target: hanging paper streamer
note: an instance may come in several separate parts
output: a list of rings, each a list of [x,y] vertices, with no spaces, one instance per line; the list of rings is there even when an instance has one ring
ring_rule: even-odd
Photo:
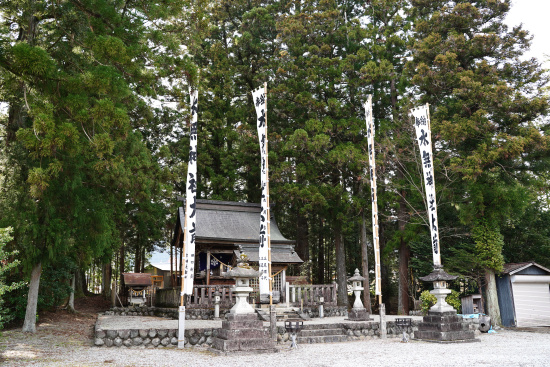
[[[196,209],[197,167],[197,124],[198,102],[198,90],[190,90],[190,102],[191,110],[190,133],[190,141],[188,169],[186,187],[186,207],[185,216],[186,216],[184,233],[185,243],[184,285],[184,293],[189,295],[193,293],[195,249],[196,221]]]
[[[425,105],[411,110],[411,114],[413,115],[417,141],[420,149],[420,154],[423,170],[429,221],[431,233],[431,241],[433,256],[433,261],[434,265],[441,265],[440,250],[440,245],[438,227],[435,186],[434,177],[432,148],[431,139],[431,130],[429,116],[429,105]]]
[[[270,219],[269,196],[268,170],[267,149],[268,145],[267,136],[267,126],[266,121],[267,103],[265,91],[265,87],[260,87],[252,91],[253,99],[257,115],[257,127],[260,147],[261,159],[261,186],[262,190],[261,205],[260,227],[259,248],[259,288],[260,294],[270,294],[269,280],[270,259],[269,255],[270,245]]]
[[[373,236],[373,243],[375,258],[375,295],[381,295],[381,282],[380,259],[379,233],[378,216],[377,194],[375,162],[374,139],[375,132],[374,127],[372,109],[372,95],[368,95],[367,101],[364,105],[365,109],[368,145],[369,167],[371,192],[372,214]]]

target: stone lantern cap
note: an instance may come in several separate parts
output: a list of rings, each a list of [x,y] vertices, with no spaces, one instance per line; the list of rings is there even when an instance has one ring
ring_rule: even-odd
[[[259,277],[259,272],[250,267],[247,262],[249,257],[245,254],[241,254],[241,255],[237,262],[237,266],[224,274],[225,278],[255,278]]]
[[[419,277],[419,279],[426,282],[445,281],[450,281],[455,280],[458,276],[451,275],[445,272],[442,267],[441,265],[435,265],[434,268],[433,272],[428,275],[423,277]]]
[[[356,269],[355,272],[354,276],[351,277],[347,280],[350,281],[364,281],[365,279],[365,278],[361,276],[358,269]]]

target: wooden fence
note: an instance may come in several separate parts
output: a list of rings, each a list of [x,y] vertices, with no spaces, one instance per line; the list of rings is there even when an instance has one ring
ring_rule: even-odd
[[[306,306],[314,306],[318,305],[320,296],[324,297],[324,304],[328,306],[337,306],[337,293],[336,283],[331,284],[313,285],[287,285],[288,291],[288,304],[293,307]],[[232,291],[232,285],[195,285],[191,296],[186,306],[189,308],[214,308],[214,294],[217,289],[220,293],[220,307],[225,308],[231,308],[235,303],[235,298]],[[155,305],[161,307],[178,307],[180,303],[180,288],[170,288],[156,290]],[[248,298],[249,303],[258,302],[258,297],[257,292],[252,292]],[[282,295],[282,303],[286,302],[286,296],[284,292]]]
[[[319,304],[319,297],[324,297],[324,304],[330,306],[337,306],[337,286],[335,282],[331,284],[311,285],[289,285],[288,287],[289,305],[294,307],[305,306],[314,306]]]

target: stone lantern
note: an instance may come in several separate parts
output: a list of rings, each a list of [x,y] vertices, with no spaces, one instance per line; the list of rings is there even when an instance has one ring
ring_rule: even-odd
[[[452,292],[447,287],[447,281],[455,280],[457,276],[450,275],[444,271],[441,265],[436,265],[433,272],[426,276],[418,279],[427,282],[432,282],[435,288],[429,292],[436,297],[437,301],[435,305],[431,307],[427,315],[423,317],[423,322],[418,324],[418,330],[414,332],[414,339],[427,341],[444,343],[453,342],[477,342],[480,340],[475,338],[474,331],[470,330],[468,324],[463,322],[462,316],[456,314],[456,310],[445,301],[446,296]]]
[[[369,315],[363,304],[361,300],[361,293],[364,289],[363,286],[363,282],[365,278],[361,276],[357,268],[354,275],[349,280],[352,284],[352,290],[355,296],[355,301],[353,305],[352,309],[349,314],[349,319],[356,321],[362,321],[369,320]]]
[[[253,290],[250,286],[250,279],[259,277],[259,272],[251,268],[247,262],[248,258],[246,254],[241,254],[236,267],[225,273],[225,278],[233,278],[237,281],[233,288],[233,292],[236,296],[236,302],[229,312],[231,314],[250,314],[255,312],[252,306],[248,303],[247,299],[249,295]]]
[[[429,311],[432,312],[442,313],[445,312],[456,312],[456,310],[446,302],[445,298],[451,293],[451,290],[447,289],[447,281],[451,281],[456,279],[458,277],[449,274],[445,272],[441,266],[435,266],[433,272],[428,275],[424,277],[420,277],[419,279],[426,282],[433,282],[434,288],[430,293],[434,295],[437,300],[436,304],[431,307]]]

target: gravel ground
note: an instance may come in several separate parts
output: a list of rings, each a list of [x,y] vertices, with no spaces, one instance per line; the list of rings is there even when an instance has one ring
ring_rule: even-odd
[[[365,364],[379,366],[425,366],[429,365],[450,366],[550,366],[550,333],[501,330],[495,334],[481,334],[481,343],[451,344],[441,344],[418,342],[401,343],[398,338],[382,340],[378,339],[354,342],[326,344],[300,345],[298,350],[283,349],[277,354],[218,356],[205,349],[149,349],[99,348],[91,346],[91,340],[63,338],[38,333],[33,335],[25,334],[15,330],[4,332],[0,342],[0,360],[3,366],[202,366],[249,366],[253,365],[280,366],[361,366]]]

